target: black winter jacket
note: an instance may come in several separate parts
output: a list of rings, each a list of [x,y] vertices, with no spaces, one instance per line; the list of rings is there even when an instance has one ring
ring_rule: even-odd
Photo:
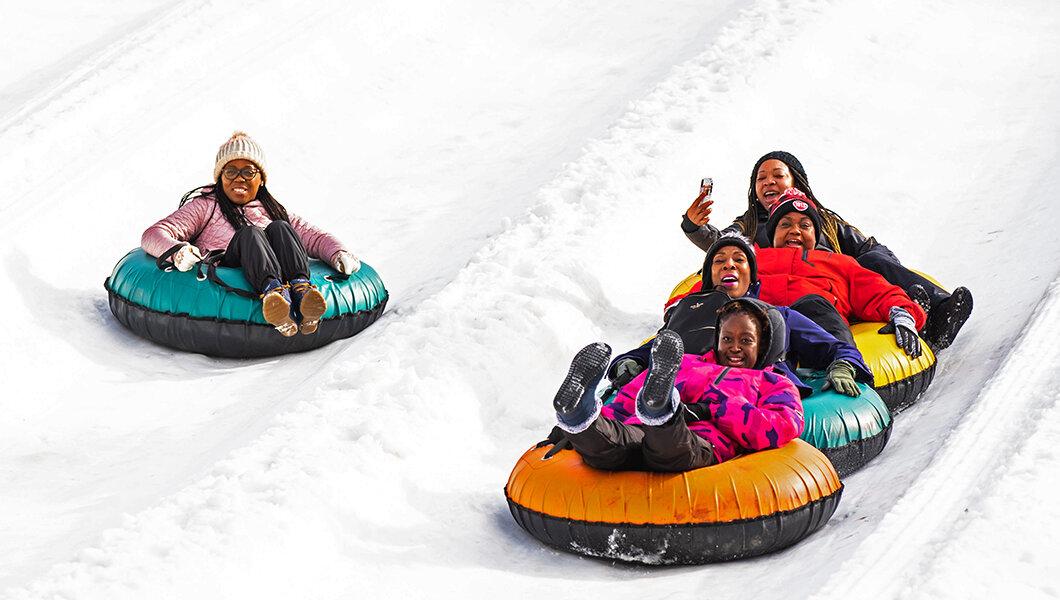
[[[897,262],[897,257],[885,246],[877,242],[874,237],[867,237],[856,228],[838,217],[836,221],[840,248],[834,248],[821,232],[818,232],[818,248],[822,248],[857,258],[868,252],[883,252]],[[709,223],[699,227],[684,214],[681,227],[688,239],[706,252],[717,239],[725,233],[734,232],[752,238],[745,230],[742,221],[738,217],[731,225],[720,231]],[[772,247],[773,243],[768,237],[766,229],[769,213],[760,203],[755,203],[758,214],[758,227],[751,240],[760,248]]]

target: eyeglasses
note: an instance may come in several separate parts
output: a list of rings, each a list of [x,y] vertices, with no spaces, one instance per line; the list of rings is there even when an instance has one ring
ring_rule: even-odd
[[[233,167],[228,167],[222,170],[222,175],[229,180],[233,180],[240,176],[247,180],[251,180],[258,175],[260,171],[252,167],[248,167],[243,169],[237,169]]]

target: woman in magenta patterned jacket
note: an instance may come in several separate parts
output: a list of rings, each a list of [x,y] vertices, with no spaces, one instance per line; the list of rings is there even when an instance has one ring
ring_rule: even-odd
[[[187,272],[207,253],[216,250],[225,251],[219,265],[242,268],[247,280],[262,296],[264,318],[285,336],[314,333],[327,306],[323,296],[309,280],[308,256],[328,262],[337,270],[348,275],[360,269],[360,262],[337,238],[289,212],[266,189],[266,161],[260,146],[244,133],[238,131],[220,147],[215,160],[213,184],[197,188],[185,195],[178,210],[148,228],[142,235],[141,247],[154,257],[168,256],[178,270]]]
[[[611,470],[645,468],[649,470],[679,472],[712,465],[746,453],[783,446],[800,435],[804,425],[803,408],[797,387],[786,377],[771,369],[785,345],[783,318],[774,307],[746,296],[726,304],[719,312],[715,349],[704,355],[684,355],[681,337],[667,329],[659,333],[653,346],[649,368],[620,390],[615,400],[603,407],[594,392],[608,365],[611,350],[604,344],[592,344],[579,351],[554,401],[558,424],[588,466]]]

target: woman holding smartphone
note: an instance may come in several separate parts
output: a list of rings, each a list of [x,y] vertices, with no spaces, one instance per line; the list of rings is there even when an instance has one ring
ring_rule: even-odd
[[[936,350],[946,349],[951,344],[972,311],[972,295],[966,287],[958,287],[951,294],[928,279],[905,267],[890,249],[864,234],[833,211],[822,206],[810,187],[804,167],[794,155],[783,151],[772,151],[759,158],[751,172],[747,210],[721,232],[709,222],[713,202],[709,197],[709,190],[703,190],[683,216],[682,228],[687,238],[706,251],[722,233],[735,232],[751,238],[758,247],[767,248],[773,245],[765,226],[771,209],[787,188],[799,189],[816,205],[821,222],[817,235],[817,247],[853,257],[864,267],[881,275],[889,282],[901,288],[928,311],[928,320],[921,335]]]

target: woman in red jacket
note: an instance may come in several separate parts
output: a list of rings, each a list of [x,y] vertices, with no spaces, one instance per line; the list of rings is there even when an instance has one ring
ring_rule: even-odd
[[[772,304],[787,305],[810,294],[819,295],[832,304],[846,321],[880,321],[889,323],[881,332],[893,332],[900,347],[913,358],[921,354],[917,331],[925,325],[926,311],[899,287],[889,283],[880,275],[863,267],[854,258],[819,248],[817,244],[821,221],[815,205],[799,190],[791,188],[784,191],[774,204],[765,228],[774,247],[759,249],[757,256],[761,288],[759,298]],[[819,323],[825,330],[830,328],[824,323]]]

